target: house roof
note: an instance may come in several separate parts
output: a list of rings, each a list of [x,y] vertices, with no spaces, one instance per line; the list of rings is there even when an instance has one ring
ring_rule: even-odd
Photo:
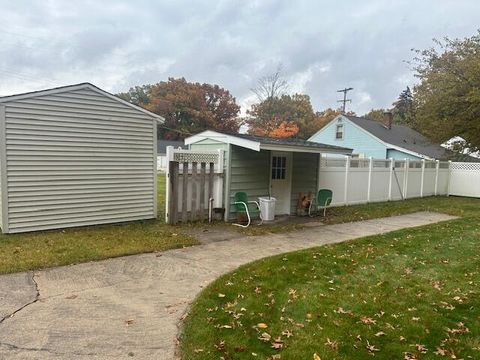
[[[352,149],[343,147],[318,143],[300,139],[284,138],[277,138],[263,137],[244,134],[237,134],[233,135],[229,134],[225,134],[218,132],[208,130],[192,136],[185,139],[185,144],[189,145],[206,139],[210,139],[221,142],[235,145],[257,151],[264,150],[289,151],[296,152],[329,153],[351,154]]]
[[[186,146],[183,141],[166,140],[160,139],[157,142],[157,154],[166,154],[166,149],[168,146],[172,146],[175,148],[179,148],[179,147],[184,149],[187,147]]]
[[[446,150],[438,144],[434,144],[420,133],[406,126],[393,123],[390,130],[381,122],[360,117],[346,115],[342,115],[355,124],[387,144],[396,147],[401,148],[419,155],[423,155],[425,157],[442,160],[447,159],[448,155]]]
[[[93,91],[101,94],[114,100],[130,107],[136,110],[144,113],[162,123],[166,120],[161,116],[124,100],[90,83],[86,82],[82,83],[64,86],[47,89],[0,97],[0,104],[7,102],[25,99],[33,97],[42,96],[77,90],[84,89],[89,89]]]

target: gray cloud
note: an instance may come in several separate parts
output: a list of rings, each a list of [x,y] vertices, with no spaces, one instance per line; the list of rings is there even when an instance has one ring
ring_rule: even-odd
[[[192,81],[217,83],[228,88],[244,106],[252,100],[250,90],[257,78],[270,72],[281,62],[293,90],[310,94],[315,110],[337,106],[337,89],[347,86],[353,86],[351,109],[363,113],[374,107],[388,107],[406,86],[414,83],[412,72],[403,61],[412,58],[411,48],[425,48],[432,45],[431,38],[471,36],[477,29],[480,6],[477,0],[435,0],[415,1],[399,0],[388,2],[379,0],[361,1],[276,1],[270,0],[194,1],[81,1],[52,0],[35,2],[27,1],[2,1],[0,37],[0,91],[2,95],[85,81],[89,81],[112,92],[124,91],[131,86],[158,82],[172,76],[183,76]]]

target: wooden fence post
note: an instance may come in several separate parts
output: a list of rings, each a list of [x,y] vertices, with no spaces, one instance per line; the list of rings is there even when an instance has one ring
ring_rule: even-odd
[[[192,179],[191,177],[192,183],[192,195],[191,216],[191,220],[194,221],[197,219],[197,207],[198,209],[197,202],[197,162],[193,162],[192,165]]]
[[[199,212],[200,220],[203,221],[205,212],[204,210],[205,206],[205,186],[206,168],[206,164],[205,162],[201,162],[200,179],[200,198],[199,205],[200,207]]]
[[[169,201],[169,223],[174,225],[177,221],[178,215],[178,183],[179,163],[175,161],[169,161],[169,177],[170,187],[171,191]]]
[[[183,223],[187,222],[188,218],[187,217],[188,213],[187,212],[188,189],[187,184],[188,186],[188,172],[189,174],[188,166],[188,162],[183,162],[182,175],[182,221]]]

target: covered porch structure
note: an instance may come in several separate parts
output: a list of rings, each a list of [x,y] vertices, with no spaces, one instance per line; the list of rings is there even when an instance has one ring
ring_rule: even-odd
[[[240,134],[233,135],[220,133],[215,131],[206,131],[185,139],[185,143],[192,150],[200,151],[205,150],[224,150],[224,187],[223,202],[225,209],[225,221],[229,221],[235,218],[234,196],[236,192],[246,192],[250,200],[256,200],[260,197],[271,196],[277,199],[275,215],[296,215],[299,194],[315,194],[319,187],[319,172],[320,154],[324,153],[348,155],[352,153],[352,149],[306,141],[299,139],[286,139],[262,137]]]

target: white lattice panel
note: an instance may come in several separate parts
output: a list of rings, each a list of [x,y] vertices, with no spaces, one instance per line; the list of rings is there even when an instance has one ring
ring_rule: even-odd
[[[480,163],[460,162],[452,162],[451,165],[451,169],[454,170],[460,170],[475,171],[479,171],[480,173]]]
[[[207,153],[189,152],[191,151],[185,152],[181,151],[183,152],[178,151],[180,152],[174,152],[173,156],[173,160],[179,162],[183,163],[184,162],[191,163],[195,162],[200,163],[204,162],[207,163],[218,163],[219,157],[219,155],[214,153]]]

